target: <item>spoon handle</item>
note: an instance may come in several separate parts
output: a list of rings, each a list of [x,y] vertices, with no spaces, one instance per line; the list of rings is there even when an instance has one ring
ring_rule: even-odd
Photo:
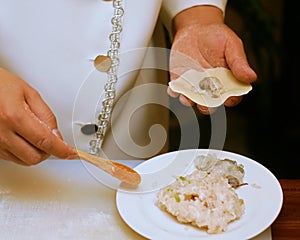
[[[106,159],[93,155],[87,153],[80,150],[77,150],[78,155],[80,159],[84,160],[92,164],[106,172],[116,178],[122,181],[132,185],[138,185],[141,181],[141,176],[133,169],[125,165]]]

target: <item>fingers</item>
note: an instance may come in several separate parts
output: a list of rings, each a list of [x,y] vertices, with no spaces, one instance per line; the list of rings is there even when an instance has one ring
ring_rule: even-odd
[[[63,139],[62,135],[58,129],[56,118],[49,106],[47,105],[38,92],[37,92],[33,89],[29,89],[27,90],[25,98],[30,110],[37,118],[51,129],[53,134],[57,136],[58,138]]]
[[[25,166],[28,166],[25,162],[15,156],[9,152],[5,150],[1,149],[0,150],[0,159],[3,159],[8,160],[17,164]]]
[[[179,100],[181,103],[182,104],[185,106],[189,106],[187,107],[193,106],[196,104],[191,100],[183,95],[180,95],[179,98]]]
[[[195,105],[195,103],[191,100],[183,95],[181,95],[177,93],[174,92],[168,88],[168,90],[167,91],[170,96],[176,98],[174,97],[179,97],[179,100],[182,105],[189,107],[191,107]],[[197,105],[197,108],[202,114],[207,115],[213,114],[216,110],[216,108],[209,108],[205,106]]]
[[[38,92],[33,89],[29,87],[28,87],[25,92],[25,98],[28,106],[31,112],[39,119],[43,122],[51,129],[57,129],[57,124],[55,116],[48,105],[47,105]]]
[[[9,160],[19,164],[26,165],[33,165],[38,163],[44,160],[48,157],[50,156],[46,154],[46,153],[39,150],[34,147],[10,129],[10,125],[6,125],[4,128],[0,126],[1,135],[0,136],[0,158],[3,159]]]
[[[168,87],[167,90],[167,92],[170,97],[177,98],[179,95],[179,93],[177,93],[173,91],[172,91],[170,87]]]
[[[241,102],[243,97],[241,96],[232,96],[234,97],[229,97],[224,103],[225,106],[228,107],[233,107],[237,105]]]
[[[1,144],[0,154],[0,158],[3,159],[9,160],[18,164],[20,164],[26,166],[30,166],[35,165],[41,162],[49,157],[51,155],[46,154],[46,153],[39,150],[29,144],[21,138],[18,136],[14,136],[16,137],[10,137],[11,141],[9,141],[7,145]]]
[[[51,155],[64,159],[73,159],[77,158],[77,152],[70,146],[61,140],[61,138],[56,136],[57,135],[56,130],[52,130],[43,122],[39,119],[28,109],[23,111],[19,111],[21,115],[15,115],[9,120],[9,124],[4,125],[5,127],[0,128],[1,132],[0,143],[0,156],[4,159],[10,160],[17,163],[22,163],[24,165],[35,165],[46,159]]]
[[[170,97],[176,98],[178,97],[180,102],[185,106],[189,106],[187,107],[193,106],[196,104],[191,100],[183,95],[180,94],[172,91],[169,86],[167,89],[167,93],[168,93]]]
[[[75,158],[77,155],[77,153],[73,147],[69,145],[62,141],[58,134],[57,129],[54,130],[44,122],[40,119],[32,112],[31,112],[29,108],[25,108],[25,113],[23,117],[23,122],[26,123],[26,127],[17,126],[16,130],[18,134],[36,148],[50,155],[54,155],[54,156],[59,158],[66,159]]]
[[[41,152],[45,152],[47,156],[53,155],[59,158],[66,159],[72,159],[77,157],[77,153],[73,147],[67,144],[62,140],[62,136],[58,129],[56,120],[55,116],[49,107],[44,101],[41,97],[38,92],[33,89],[29,88],[25,93],[26,103],[28,103],[24,106],[25,112],[25,117],[24,121],[27,123],[27,127],[19,129],[18,132],[23,138],[27,139],[27,141]],[[35,129],[35,134],[31,133],[32,129]]]
[[[216,110],[216,108],[209,108],[205,106],[199,105],[197,105],[197,109],[204,115],[209,115],[213,114]]]
[[[67,159],[73,159],[77,158],[77,153],[74,148],[63,141],[62,137],[57,128],[56,118],[51,110],[36,91],[19,78],[11,74],[2,71],[0,77],[0,100],[1,104],[0,117],[0,157],[24,165],[34,165],[46,159],[52,155],[58,158]]]

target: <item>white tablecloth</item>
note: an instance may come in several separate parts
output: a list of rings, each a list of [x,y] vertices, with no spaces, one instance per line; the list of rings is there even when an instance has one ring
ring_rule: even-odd
[[[80,160],[48,160],[34,167],[24,167],[8,162],[0,160],[0,240],[94,240],[98,239],[105,240],[133,240],[146,239],[141,236],[129,228],[119,215],[115,203],[115,197],[116,191],[105,186],[95,179],[86,169]],[[268,228],[264,233],[252,240],[271,240],[271,232]]]

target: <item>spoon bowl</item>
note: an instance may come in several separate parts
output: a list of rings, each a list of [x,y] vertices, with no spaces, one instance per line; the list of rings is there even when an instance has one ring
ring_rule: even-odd
[[[125,183],[135,186],[139,184],[141,182],[141,178],[140,174],[135,171],[135,170],[125,165],[106,159],[93,155],[90,154],[80,150],[77,150],[77,151],[79,158],[92,164],[101,169],[112,176],[120,180]]]

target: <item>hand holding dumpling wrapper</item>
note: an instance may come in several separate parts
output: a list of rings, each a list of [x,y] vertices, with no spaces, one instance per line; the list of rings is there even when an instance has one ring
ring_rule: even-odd
[[[192,69],[186,72],[178,78],[170,82],[169,85],[172,91],[182,94],[196,103],[203,106],[212,107],[217,107],[223,104],[228,97],[235,96],[240,96],[246,94],[253,89],[250,83],[241,82],[235,78],[230,70],[226,68],[220,67],[215,68],[211,68],[204,71],[197,71]]]

